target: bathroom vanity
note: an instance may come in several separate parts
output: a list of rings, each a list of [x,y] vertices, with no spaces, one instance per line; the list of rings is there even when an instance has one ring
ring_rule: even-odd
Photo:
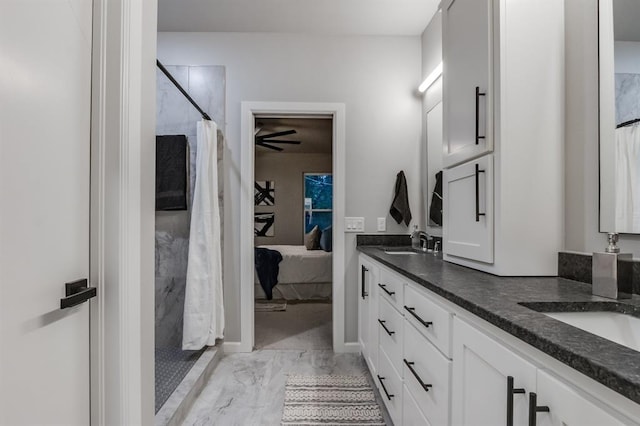
[[[640,317],[640,297],[636,296],[621,303],[591,295],[590,285],[556,277],[499,277],[443,261],[440,255],[429,253],[388,253],[380,246],[359,246],[359,338],[361,350],[395,425],[640,425],[640,352],[570,325],[545,312],[586,311],[599,310]]]

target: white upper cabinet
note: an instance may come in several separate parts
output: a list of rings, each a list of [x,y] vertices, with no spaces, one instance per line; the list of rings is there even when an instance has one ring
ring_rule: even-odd
[[[557,0],[445,0],[443,4],[444,112],[444,186],[443,216],[444,258],[448,261],[501,276],[557,275],[557,252],[563,248],[564,222],[564,52],[564,2]],[[474,162],[486,159],[492,165],[493,177],[487,172],[476,175]],[[487,214],[478,218],[474,210]]]
[[[445,110],[444,143],[444,167],[450,167],[493,150],[492,123],[493,111],[492,104],[493,98],[491,77],[492,71],[492,0],[445,0],[443,4],[443,43],[447,49],[443,49]]]

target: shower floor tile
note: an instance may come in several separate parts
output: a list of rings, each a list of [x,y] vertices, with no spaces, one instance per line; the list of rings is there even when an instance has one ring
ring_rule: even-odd
[[[157,413],[184,378],[199,358],[203,351],[184,351],[179,348],[155,348],[155,412]]]

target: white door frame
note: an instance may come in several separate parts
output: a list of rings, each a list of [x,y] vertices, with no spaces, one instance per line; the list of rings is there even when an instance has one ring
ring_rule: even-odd
[[[254,163],[254,115],[261,114],[315,115],[330,115],[333,119],[332,163],[333,167],[333,265],[332,302],[333,348],[335,352],[350,352],[350,346],[345,344],[345,241],[344,230],[345,198],[345,105],[341,103],[254,102],[241,102],[241,179],[240,210],[240,273],[241,343],[234,350],[242,352],[252,352],[254,344],[254,175],[255,170]]]
[[[93,0],[94,17],[93,28],[91,155],[91,210],[90,283],[97,288],[98,297],[92,300],[90,305],[91,367],[91,425],[150,425],[154,423],[154,294],[155,95],[157,16],[157,0]]]

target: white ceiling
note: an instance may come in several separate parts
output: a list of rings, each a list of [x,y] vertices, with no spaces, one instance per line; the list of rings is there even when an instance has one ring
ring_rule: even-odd
[[[271,32],[346,35],[394,35],[415,36],[421,34],[436,11],[440,0],[158,0],[158,31],[187,32]]]

